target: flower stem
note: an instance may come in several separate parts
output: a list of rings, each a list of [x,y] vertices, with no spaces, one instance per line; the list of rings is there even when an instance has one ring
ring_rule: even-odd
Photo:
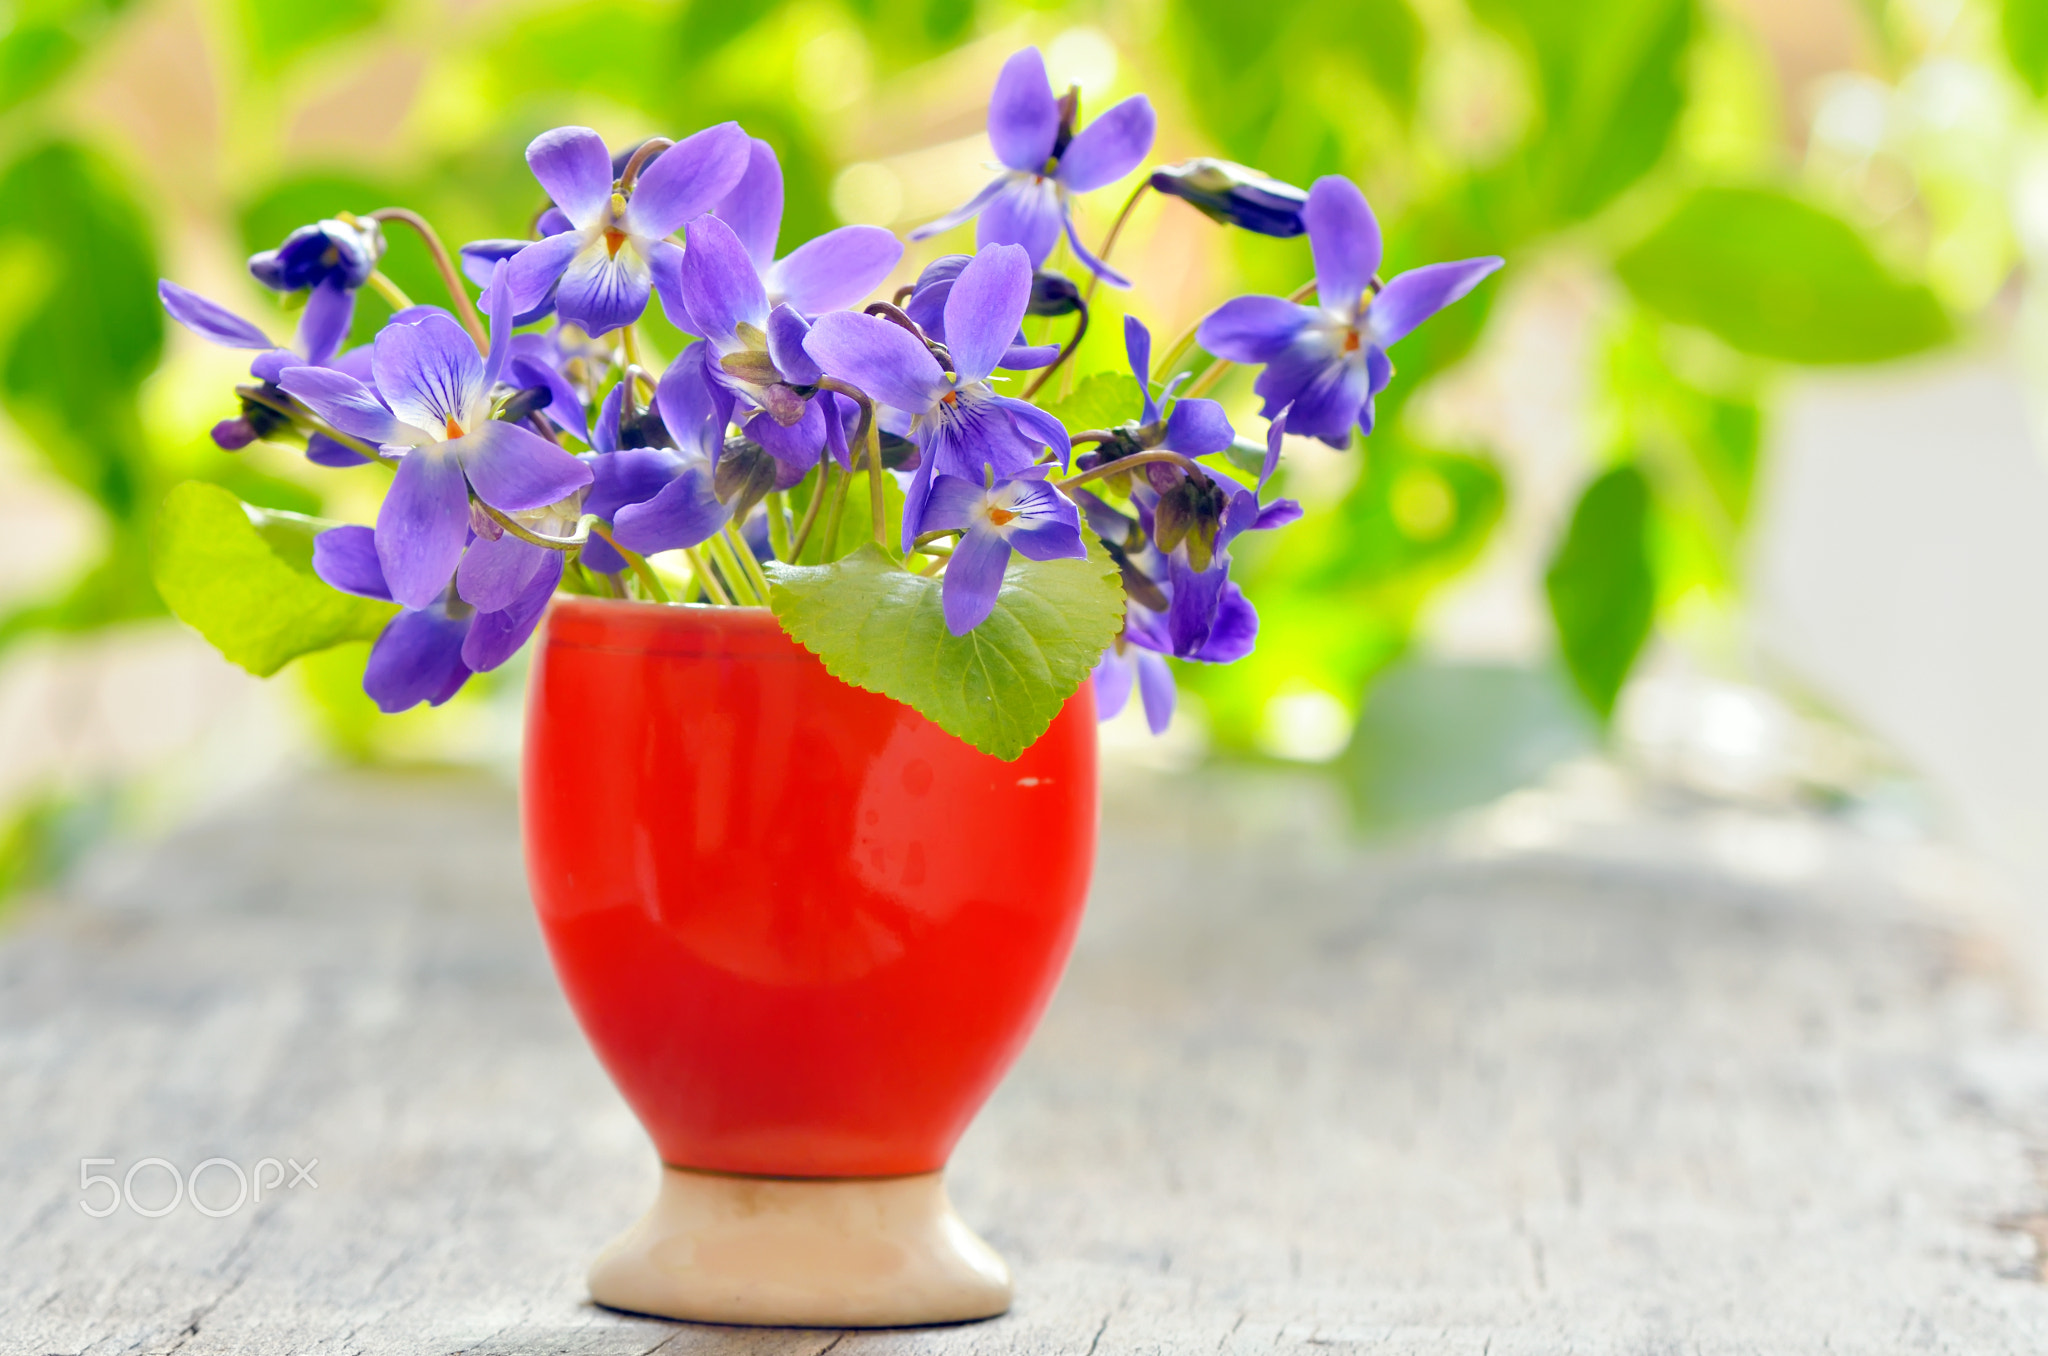
[[[1154,450],[1135,454],[1108,462],[1068,478],[1051,482],[1056,489],[1066,491],[1092,480],[1148,463],[1165,463],[1177,465],[1191,474],[1199,473],[1207,478],[1209,471],[1193,460],[1178,453],[1164,450]]]
[[[729,519],[722,529],[729,541],[746,575],[749,588],[755,592],[763,606],[767,603],[772,587],[751,547],[736,526]]]
[[[805,512],[792,541],[790,560],[794,564],[799,560],[808,544],[811,532],[826,494],[828,483],[833,479],[837,468],[828,455],[821,459],[818,483],[813,487]]]
[[[1150,186],[1149,176],[1137,184],[1127,198],[1114,221],[1097,256],[1100,262],[1107,264],[1121,232],[1139,200]],[[1092,299],[1100,283],[1100,276],[1091,270],[1089,279],[1081,298],[1084,304]]]
[[[620,191],[630,194],[639,174],[646,164],[676,143],[666,137],[653,137],[644,142],[635,150],[625,166],[618,182]]]
[[[1022,399],[1031,399],[1050,377],[1070,359],[1087,332],[1090,320],[1090,313],[1085,298],[1077,298],[1078,318],[1072,335],[1053,362],[1039,372],[1022,394]]]
[[[368,285],[383,298],[395,313],[411,308],[415,304],[399,286],[380,271],[373,271],[368,278]]]
[[[627,561],[644,588],[657,603],[668,604],[671,600],[665,588],[644,557],[616,542],[610,530],[593,518],[589,525],[589,531],[603,538]]]
[[[771,548],[778,560],[788,562],[793,560],[789,519],[783,492],[777,490],[768,492],[765,498]]]
[[[586,544],[593,532],[610,542],[611,537],[595,514],[585,514],[579,519],[576,535],[564,539],[533,531],[479,498],[473,501],[491,518],[513,536],[528,543],[562,551],[575,550]],[[618,548],[622,555],[630,554],[623,548]]]
[[[1208,369],[1182,389],[1180,398],[1184,399],[1201,396],[1214,387],[1235,365],[1231,360],[1218,358]]]
[[[835,477],[830,506],[827,511],[820,559],[829,561],[838,544],[841,519],[846,498],[852,475],[848,473]]]
[[[683,548],[685,557],[691,566],[693,578],[702,590],[716,605],[734,606],[732,597],[726,591],[699,549],[695,547]]]
[[[636,373],[644,371],[637,332],[637,323],[626,325],[622,330],[622,341],[628,370],[627,375],[628,380],[632,380]],[[637,392],[630,386],[626,395],[629,399]]]
[[[367,214],[370,220],[400,222],[412,228],[422,237],[453,300],[458,317],[482,354],[489,351],[489,335],[480,318],[445,247],[433,227],[420,215],[408,209],[393,207],[380,209]]]
[[[875,415],[874,403],[869,396],[849,384],[827,376],[819,382],[819,389],[828,389],[855,400],[861,408],[861,420],[856,434],[864,441],[869,480],[871,523],[875,544],[887,552],[886,501],[882,479],[883,471],[880,447],[880,430]],[[829,539],[837,540],[834,533]]]
[[[738,605],[761,605],[763,600],[734,550],[728,532],[729,524],[707,540],[712,554],[718,564],[731,594]]]

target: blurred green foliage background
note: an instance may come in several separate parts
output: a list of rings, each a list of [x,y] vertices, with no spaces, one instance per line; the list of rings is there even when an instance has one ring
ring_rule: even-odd
[[[1311,515],[1298,527],[1240,547],[1240,577],[1264,619],[1259,653],[1231,669],[1183,672],[1216,750],[1317,759],[1338,753],[1376,680],[1411,653],[1428,603],[1486,562],[1508,530],[1541,537],[1532,597],[1553,623],[1556,666],[1594,729],[1655,631],[1712,651],[1738,630],[1744,536],[1777,383],[1788,366],[1875,363],[1953,343],[2011,301],[2029,238],[2021,183],[2044,138],[2038,101],[2048,89],[2048,4],[2025,0],[1082,0],[517,0],[0,0],[0,399],[16,474],[58,480],[93,508],[90,544],[0,598],[0,649],[162,614],[146,568],[153,517],[169,485],[196,475],[262,505],[367,520],[371,486],[262,447],[231,457],[206,441],[241,362],[165,329],[152,284],[166,273],[287,333],[291,321],[240,275],[241,258],[322,214],[402,203],[426,213],[450,241],[524,233],[539,202],[520,153],[539,129],[584,121],[618,142],[734,118],[777,145],[789,181],[783,247],[848,218],[907,228],[965,196],[982,178],[982,105],[1002,57],[1027,41],[1045,46],[1056,83],[1080,82],[1089,108],[1144,89],[1162,113],[1156,162],[1219,153],[1299,184],[1340,172],[1363,184],[1388,230],[1388,269],[1487,252],[1508,257],[1506,273],[1405,342],[1371,442],[1289,472]],[[1168,335],[1238,291],[1290,291],[1310,275],[1306,245],[1223,232],[1177,203],[1144,204],[1117,254],[1140,286],[1099,315],[1076,372],[1120,368],[1119,304]],[[1502,440],[1558,422],[1556,409],[1494,389],[1488,417],[1461,417],[1499,373],[1546,346],[1540,305],[1510,324],[1517,293],[1571,295],[1589,363],[1562,438],[1577,470],[1569,502],[1531,516]],[[355,692],[360,646],[288,669],[335,750],[368,759],[428,744],[445,711],[380,721]],[[76,785],[57,773],[9,791],[0,881],[44,869]],[[417,298],[438,290],[418,241],[394,232],[385,270]],[[1401,742],[1402,721],[1359,724],[1348,762],[1373,786],[1374,740]],[[1098,241],[1124,190],[1090,199],[1084,228]],[[1218,394],[1249,416],[1249,379],[1235,373]],[[365,293],[358,338],[383,318]],[[1492,692],[1487,707],[1548,697]],[[914,249],[906,269],[958,241]]]

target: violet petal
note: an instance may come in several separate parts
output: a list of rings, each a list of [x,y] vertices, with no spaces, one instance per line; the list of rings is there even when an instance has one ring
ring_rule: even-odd
[[[1073,193],[1084,193],[1106,186],[1134,170],[1145,159],[1153,143],[1157,120],[1147,97],[1133,94],[1103,113],[1076,135],[1061,155],[1056,176]]]
[[[997,600],[1012,545],[993,528],[980,524],[971,527],[955,547],[942,579],[942,611],[949,632],[956,636],[966,635],[989,616]]]
[[[570,125],[545,132],[530,143],[525,155],[535,177],[558,209],[577,227],[588,228],[603,218],[613,181],[610,155],[601,137],[592,129]]]
[[[446,445],[460,463],[479,499],[505,513],[552,505],[591,482],[592,474],[589,466],[554,443],[524,428],[498,420],[486,420],[469,434]]]
[[[444,446],[409,451],[401,461],[379,512],[375,538],[381,570],[394,599],[411,608],[425,607],[438,599],[457,567],[468,532],[468,492],[461,465]]]
[[[1052,154],[1059,129],[1060,115],[1039,50],[1030,46],[1008,57],[996,80],[988,110],[987,131],[999,159],[1012,169],[1039,173]]]
[[[732,191],[748,168],[752,142],[736,122],[727,122],[701,130],[661,152],[642,167],[626,209],[625,224],[632,234],[652,241],[670,235],[709,210]]]
[[[189,330],[214,343],[231,348],[272,349],[278,346],[255,325],[221,306],[169,280],[159,280],[158,295],[166,311]]]
[[[867,297],[893,270],[903,254],[903,243],[890,231],[873,225],[848,225],[836,229],[805,243],[765,271],[766,287],[773,298],[787,303],[804,315],[814,315],[855,305]]]
[[[472,618],[451,619],[443,607],[404,610],[390,621],[373,645],[364,673],[363,687],[384,713],[397,713],[424,701],[439,706],[461,687],[471,672],[460,657]]]
[[[389,602],[391,597],[377,553],[374,530],[366,526],[347,525],[323,531],[314,538],[312,563],[315,574],[332,587],[342,592]]]
[[[1007,244],[985,246],[955,280],[945,306],[945,339],[960,385],[981,380],[988,376],[1007,350],[1028,306],[1032,281],[1032,264],[1022,247]]]
[[[1316,269],[1320,306],[1349,315],[1381,263],[1382,251],[1381,230],[1363,194],[1350,179],[1328,174],[1312,184],[1303,212]]]

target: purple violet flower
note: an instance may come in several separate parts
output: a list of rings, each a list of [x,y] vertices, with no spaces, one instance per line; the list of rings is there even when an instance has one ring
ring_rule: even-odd
[[[583,127],[557,128],[533,140],[527,151],[528,163],[570,228],[527,245],[509,263],[513,312],[524,315],[542,304],[552,288],[558,313],[596,337],[634,322],[644,310],[655,280],[675,274],[683,251],[666,238],[728,195],[746,168],[750,142],[738,125],[730,122],[703,130],[664,150],[645,164],[629,194],[616,186],[611,157],[598,133]]]
[[[956,636],[969,633],[992,613],[1012,550],[1034,561],[1086,558],[1078,507],[1042,478],[1020,477],[983,486],[953,475],[939,475],[933,481],[924,516],[925,530],[963,530],[946,567],[942,584],[942,607],[948,630]]]
[[[921,240],[979,216],[977,244],[1016,244],[1026,249],[1033,270],[1043,265],[1063,230],[1077,257],[1108,284],[1128,288],[1129,281],[1095,257],[1082,245],[1071,215],[1071,197],[1112,184],[1136,167],[1150,151],[1155,131],[1155,115],[1146,96],[1131,95],[1076,134],[1074,102],[1054,97],[1040,53],[1034,46],[1011,55],[998,77],[989,106],[988,133],[1005,171],[965,205],[911,232],[911,240]]]
[[[379,513],[375,540],[383,573],[395,600],[411,608],[425,608],[441,595],[460,558],[469,532],[471,489],[485,504],[507,513],[550,506],[591,481],[591,470],[556,444],[516,424],[493,418],[496,385],[508,358],[513,307],[507,302],[509,266],[500,266],[489,294],[495,303],[489,352],[480,358],[470,337],[446,314],[432,311],[414,323],[390,323],[378,335],[371,350],[375,391],[342,372],[299,366],[281,373],[278,385],[333,426],[402,458]]]
[[[843,428],[851,405],[829,391],[801,395],[796,388],[813,388],[825,375],[802,347],[811,327],[794,304],[773,302],[754,262],[736,232],[720,217],[707,214],[686,226],[686,251],[676,279],[676,296],[664,304],[686,316],[689,329],[703,336],[715,358],[707,358],[703,368],[710,378],[746,400],[757,412],[740,416],[745,434],[761,445],[778,462],[778,488],[787,489],[802,479],[829,446],[842,466],[850,464]],[[718,364],[716,360],[745,353],[753,358],[743,375]],[[852,299],[863,297],[873,284],[865,283]],[[709,454],[715,465],[719,448]]]
[[[1055,417],[1021,400],[996,394],[986,380],[1010,346],[1029,301],[1032,271],[1026,251],[1013,244],[986,245],[956,279],[943,311],[953,372],[944,370],[928,345],[902,326],[878,316],[840,311],[820,317],[803,343],[804,350],[826,372],[852,384],[877,402],[910,417],[908,436],[921,450],[921,461],[906,499],[903,544],[907,551],[921,532],[934,477],[948,474],[978,485],[989,468],[998,480],[1011,480],[1037,462],[1039,449],[1049,447],[1064,461],[1068,446],[1068,433]]]
[[[1496,256],[1429,265],[1397,275],[1382,286],[1375,284],[1382,251],[1381,231],[1363,195],[1348,178],[1325,175],[1312,186],[1303,213],[1317,270],[1318,305],[1306,307],[1276,296],[1246,295],[1225,303],[1201,322],[1197,339],[1211,353],[1234,362],[1267,364],[1254,385],[1269,419],[1286,409],[1293,432],[1318,438],[1340,450],[1349,445],[1352,427],[1369,434],[1374,421],[1373,397],[1388,384],[1394,371],[1385,351],[1430,316],[1461,297],[1504,262]]]

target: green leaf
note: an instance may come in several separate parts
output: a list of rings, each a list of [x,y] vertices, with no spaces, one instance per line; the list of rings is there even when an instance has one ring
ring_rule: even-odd
[[[1564,658],[1578,689],[1603,720],[1607,718],[1634,661],[1650,631],[1655,599],[1655,584],[1647,538],[1650,492],[1646,479],[1636,467],[1625,464],[1602,474],[1588,486],[1575,510],[1565,540],[1549,568],[1545,583]]]
[[[1117,571],[1097,542],[1087,560],[1036,562],[1013,556],[992,614],[966,637],[949,634],[941,612],[941,582],[904,571],[871,543],[832,565],[810,567],[767,564],[773,587],[769,604],[788,634],[821,658],[834,677],[907,704],[953,735],[1001,759],[1014,760],[1040,736],[1089,674],[1120,629],[1124,601]]]
[[[1798,363],[1835,364],[1883,361],[1924,350],[1947,341],[1954,332],[1948,315],[1928,288],[1893,278],[1848,223],[1782,193],[1763,189],[1714,188],[1697,191],[1659,228],[1617,261],[1617,272],[1640,301],[1672,320],[1704,328],[1744,352]]]
[[[1071,434],[1089,430],[1109,429],[1139,417],[1143,405],[1134,378],[1126,372],[1096,372],[1078,382],[1070,395],[1046,408]]]
[[[2002,27],[2005,49],[2012,66],[2037,96],[2048,95],[2048,7],[2039,0],[2005,0]]]
[[[269,676],[298,656],[348,641],[373,638],[397,606],[337,592],[312,574],[313,537],[331,525],[305,516],[248,506],[219,486],[190,480],[172,488],[159,515],[153,574],[158,589],[173,613],[212,643],[224,656],[259,676]]]

